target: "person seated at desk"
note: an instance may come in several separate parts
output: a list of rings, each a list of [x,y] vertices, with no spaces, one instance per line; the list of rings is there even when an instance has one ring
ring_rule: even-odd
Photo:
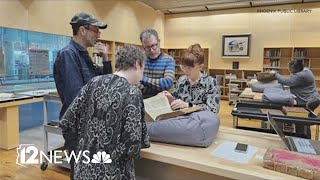
[[[173,91],[172,96],[168,91],[161,92],[166,95],[173,110],[190,107],[196,105],[204,107],[204,111],[195,112],[188,115],[152,122],[147,122],[147,128],[150,140],[154,141],[177,144],[195,146],[206,147],[210,145],[216,136],[220,125],[220,121],[218,116],[220,99],[220,88],[215,78],[207,75],[207,73],[202,71],[204,64],[204,53],[199,44],[191,45],[182,58],[180,66],[185,75],[179,78]]]
[[[289,71],[291,74],[289,78],[284,77],[277,72],[275,71],[270,71],[271,74],[275,76],[279,83],[285,86],[289,86],[290,87],[290,91],[294,96],[298,106],[302,106],[306,107],[306,106],[312,111],[313,111],[319,106],[320,102],[319,95],[316,88],[315,78],[311,70],[307,68],[304,67],[304,64],[302,59],[293,59],[293,60],[289,62],[288,67]],[[308,126],[307,133],[310,139],[311,136],[310,127],[309,128]],[[297,127],[297,132],[299,131],[299,127]]]
[[[115,66],[116,70],[114,74],[99,76],[92,79],[82,88],[63,116],[60,124],[65,142],[65,146],[76,154],[80,153],[78,162],[73,162],[74,172],[74,176],[70,179],[135,179],[134,159],[140,158],[140,149],[149,147],[150,145],[144,118],[144,109],[142,93],[136,85],[142,77],[144,68],[144,54],[137,46],[125,44],[116,54],[116,62]],[[97,163],[84,163],[88,158],[92,160],[95,154],[99,154],[105,152],[110,155],[111,163],[102,163],[100,159],[94,159],[100,161]],[[91,154],[87,154],[87,158],[82,154],[87,149]]]

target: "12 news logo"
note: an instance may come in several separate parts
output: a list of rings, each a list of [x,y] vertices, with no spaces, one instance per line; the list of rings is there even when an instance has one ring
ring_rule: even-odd
[[[77,154],[75,154],[72,150],[69,154],[68,151],[62,150],[57,150],[51,151],[48,153],[46,153],[40,150],[40,151],[32,144],[20,144],[18,148],[17,149],[17,155],[16,164],[25,167],[25,165],[35,164],[39,164],[45,161],[52,164],[62,164],[62,162],[63,157],[65,162],[66,160],[69,164],[72,158],[74,158],[76,164],[79,162],[81,157],[83,157],[82,163],[86,164],[91,163],[112,163],[112,160],[110,159],[110,155],[108,154],[104,151],[100,151],[95,154],[94,154],[92,159],[89,158],[90,151],[86,150],[85,151],[81,151]]]

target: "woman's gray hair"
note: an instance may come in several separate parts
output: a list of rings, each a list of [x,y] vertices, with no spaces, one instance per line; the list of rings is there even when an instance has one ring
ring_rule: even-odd
[[[141,32],[140,37],[140,41],[142,42],[144,38],[148,38],[152,35],[154,35],[159,43],[160,41],[157,31],[153,29],[145,29],[145,30]]]
[[[296,73],[302,71],[304,68],[304,63],[302,59],[294,59],[288,63],[289,68],[292,73]]]
[[[131,69],[135,67],[136,61],[142,67],[146,58],[145,55],[141,49],[135,45],[131,44],[126,44],[120,48],[116,53],[116,58],[115,67],[117,71]]]

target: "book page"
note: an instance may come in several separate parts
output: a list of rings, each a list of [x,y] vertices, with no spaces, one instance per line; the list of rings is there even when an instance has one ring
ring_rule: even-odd
[[[164,94],[158,94],[158,95],[151,97],[147,99],[144,99],[145,110],[148,115],[154,120],[156,119],[156,117],[162,114],[169,113],[173,111],[171,108],[171,107],[167,98]]]

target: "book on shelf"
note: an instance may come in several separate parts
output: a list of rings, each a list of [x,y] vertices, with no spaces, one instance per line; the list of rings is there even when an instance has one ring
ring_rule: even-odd
[[[266,50],[265,53],[265,57],[280,57],[281,56],[281,52],[280,49],[268,49],[270,50]]]
[[[266,59],[266,57],[263,61],[264,68],[265,67],[270,67],[271,65],[271,60],[270,59]]]
[[[145,112],[145,120],[150,121],[154,121],[163,120],[183,115],[202,110],[203,108],[204,107],[194,105],[191,107],[181,109],[177,110],[172,110],[167,97],[164,94],[160,93],[158,95],[145,99],[144,98]]]
[[[304,49],[295,49],[294,53],[294,57],[298,58],[301,57],[306,57],[307,55],[307,51]]]
[[[279,67],[280,65],[280,60],[278,59],[273,59],[265,58],[263,62],[263,66],[264,68],[275,67]]]

